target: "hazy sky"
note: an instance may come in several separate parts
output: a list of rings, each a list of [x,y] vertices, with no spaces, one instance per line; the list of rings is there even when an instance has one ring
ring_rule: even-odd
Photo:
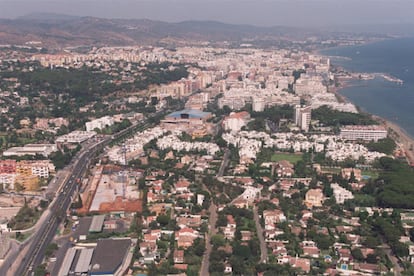
[[[143,18],[174,22],[189,20],[215,20],[228,23],[260,25],[261,26],[283,25],[298,26],[317,26],[353,24],[404,23],[414,23],[414,0],[0,0],[0,18],[13,18],[35,12],[60,13],[72,15],[114,18]]]

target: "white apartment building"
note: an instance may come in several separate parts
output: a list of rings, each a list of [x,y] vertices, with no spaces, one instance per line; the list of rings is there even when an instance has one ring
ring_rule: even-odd
[[[242,127],[246,125],[250,118],[250,114],[248,112],[244,111],[243,112],[233,113],[232,113],[224,119],[223,124],[225,130],[233,131],[235,132],[240,131]]]
[[[385,127],[377,125],[355,125],[353,126],[345,126],[341,128],[340,133],[340,137],[343,139],[348,140],[352,140],[377,141],[381,139],[383,139],[387,137],[387,131]]]
[[[98,119],[93,120],[85,123],[86,129],[86,131],[92,131],[97,128],[98,129],[103,129],[114,124],[114,121],[112,117],[108,116],[105,116]]]
[[[76,144],[81,143],[95,136],[97,132],[93,131],[74,131],[72,132],[61,136],[56,139],[56,143],[65,143]]]
[[[15,173],[6,173],[4,174],[0,174],[0,184],[3,185],[3,188],[9,187],[8,188],[13,190],[14,188],[14,186],[16,175]]]
[[[266,107],[266,103],[264,98],[263,97],[259,98],[258,97],[254,97],[253,99],[252,97],[252,110],[255,112],[260,112],[264,111],[265,107]]]
[[[300,105],[296,105],[295,107],[295,111],[294,115],[295,123],[300,129],[306,132],[309,130],[309,127],[311,119],[311,107],[301,107]]]
[[[32,172],[32,175],[35,175],[41,178],[48,178],[50,174],[50,172],[54,172],[55,171],[55,167],[54,166],[51,162],[47,160],[48,161],[38,161],[30,163]]]
[[[354,198],[353,193],[340,186],[336,183],[333,183],[332,182],[331,187],[333,190],[333,194],[337,203],[339,204],[343,204],[346,200],[352,199]]]
[[[50,155],[52,153],[57,151],[57,146],[54,144],[28,144],[23,147],[14,147],[10,148],[3,152],[3,156],[15,156],[34,155],[41,155],[46,157]]]

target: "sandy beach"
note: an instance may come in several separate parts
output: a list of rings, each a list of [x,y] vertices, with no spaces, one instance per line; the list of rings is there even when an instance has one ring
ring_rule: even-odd
[[[395,123],[380,117],[373,115],[374,118],[382,123],[389,130],[391,138],[393,138],[401,150],[405,153],[407,160],[409,164],[414,164],[414,153],[413,149],[414,145],[414,139],[403,129],[398,125]]]

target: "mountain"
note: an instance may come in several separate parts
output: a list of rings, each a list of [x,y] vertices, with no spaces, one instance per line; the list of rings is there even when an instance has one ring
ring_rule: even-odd
[[[189,41],[227,41],[231,42],[238,41],[246,41],[257,39],[279,40],[283,38],[302,38],[309,35],[315,35],[314,31],[305,29],[286,27],[261,27],[245,25],[236,25],[210,21],[188,21],[176,23],[171,23],[142,19],[108,19],[92,17],[81,17],[53,14],[32,14],[14,19],[0,19],[0,38],[1,44],[23,44],[29,41],[40,41],[49,48],[56,47],[86,45],[107,46],[118,46],[136,44],[177,43],[184,40]]]
[[[327,26],[323,28],[315,29],[282,26],[268,27],[262,27],[247,25],[237,25],[211,21],[187,21],[176,23],[170,23],[145,19],[111,19],[91,17],[80,17],[60,14],[36,13],[14,19],[0,19],[0,44],[23,44],[29,41],[41,41],[48,49],[83,45],[106,46],[146,45],[179,45],[185,42],[203,43],[207,41],[221,43],[225,41],[229,44],[238,43],[248,43],[253,40],[262,45],[277,45],[286,41],[312,39],[316,37],[327,39],[346,33],[357,33],[365,35],[373,34],[396,35],[413,33],[414,25],[404,25],[398,26],[394,25],[374,26],[359,26],[355,25],[343,26]]]

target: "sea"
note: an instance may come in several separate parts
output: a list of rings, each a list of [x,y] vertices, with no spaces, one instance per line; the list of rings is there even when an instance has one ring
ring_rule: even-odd
[[[332,48],[321,51],[318,53],[331,57],[331,64],[340,66],[350,72],[371,73],[384,73],[395,77],[404,81],[402,85],[395,82],[391,82],[381,77],[377,77],[371,80],[354,80],[346,87],[340,90],[340,94],[344,96],[362,110],[369,113],[374,114],[396,123],[412,137],[414,137],[414,37],[406,38],[391,39],[363,45]]]

